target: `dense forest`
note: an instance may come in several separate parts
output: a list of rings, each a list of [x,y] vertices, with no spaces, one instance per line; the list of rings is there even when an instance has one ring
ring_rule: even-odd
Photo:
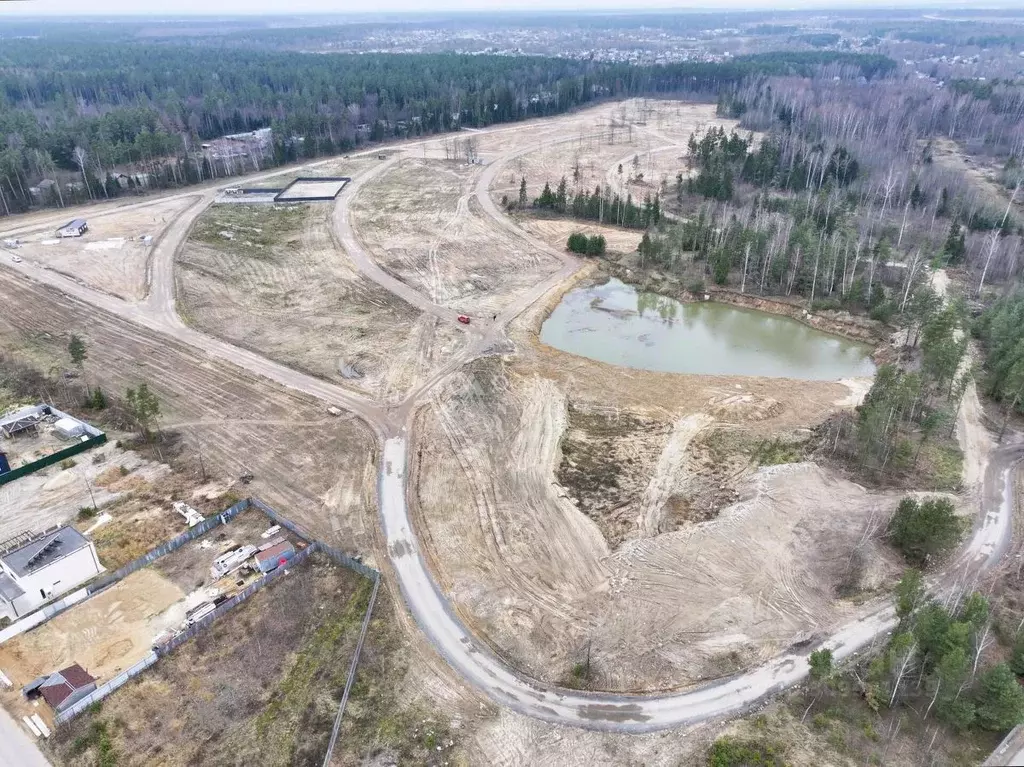
[[[885,78],[868,80],[787,75],[752,77],[724,88],[719,98],[719,114],[739,120],[738,130],[707,129],[691,137],[688,156],[689,172],[676,176],[673,196],[662,186],[663,205],[674,198],[668,219],[643,242],[641,255],[646,262],[695,286],[706,281],[748,292],[806,298],[816,308],[856,308],[884,321],[906,312],[929,264],[966,268],[972,296],[979,295],[986,285],[1020,275],[1024,222],[1016,203],[1024,202],[1021,162],[1024,157],[1024,84],[999,79],[967,89],[956,82],[942,90],[916,79]],[[963,146],[995,170],[986,178],[959,157]]]
[[[753,75],[806,76],[830,66],[867,79],[887,75],[896,65],[886,57],[835,52],[774,53],[741,57],[725,63],[690,63],[644,67],[553,58],[440,54],[408,55],[324,55],[184,45],[58,41],[6,39],[0,52],[0,212],[8,215],[39,205],[61,205],[133,192],[136,188],[179,186],[310,157],[347,151],[364,143],[476,127],[559,113],[601,99],[643,94],[685,94],[713,98],[726,87],[736,88]],[[273,142],[252,144],[246,152],[210,152],[204,141],[271,127]]]

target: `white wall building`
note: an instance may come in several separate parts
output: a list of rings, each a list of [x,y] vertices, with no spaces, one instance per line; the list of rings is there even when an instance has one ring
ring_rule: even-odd
[[[83,219],[74,219],[57,230],[56,233],[59,238],[76,237],[82,236],[88,229],[87,222]]]
[[[70,591],[104,571],[96,553],[94,544],[71,526],[56,527],[41,534],[23,534],[0,544],[0,614],[14,620],[27,614],[45,603]]]

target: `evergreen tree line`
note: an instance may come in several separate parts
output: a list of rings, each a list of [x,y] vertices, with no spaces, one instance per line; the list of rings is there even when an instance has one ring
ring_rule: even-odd
[[[571,216],[578,219],[589,220],[631,228],[645,229],[658,223],[661,219],[660,197],[656,192],[653,197],[648,193],[640,205],[636,204],[629,193],[623,198],[617,193],[613,193],[609,186],[597,186],[592,194],[580,189],[570,198],[566,178],[562,177],[554,191],[547,181],[541,193],[533,202],[533,208]],[[525,178],[521,184],[520,202],[525,198]]]
[[[959,731],[975,729],[1004,732],[1024,721],[1024,693],[1012,669],[1005,662],[989,666],[982,658],[994,640],[988,601],[982,594],[972,593],[961,601],[943,604],[927,596],[920,571],[910,570],[905,573],[896,590],[898,624],[884,650],[869,663],[866,675],[858,680],[867,704],[876,710],[906,706],[915,710],[922,719],[936,718]]]
[[[651,67],[535,57],[469,56],[450,54],[394,55],[322,55],[185,45],[106,44],[86,36],[84,40],[5,40],[0,55],[0,212],[17,213],[39,203],[61,205],[89,198],[132,193],[136,186],[168,187],[349,150],[368,142],[484,126],[565,112],[596,100],[646,94],[711,94],[755,74],[813,71],[844,55],[851,68],[873,75],[888,72],[884,59],[840,54],[809,56],[797,53],[767,57],[741,57],[721,64],[697,62]],[[274,146],[258,156],[219,164],[198,149],[202,141],[268,127],[274,129]],[[46,178],[64,187],[35,200],[29,190]],[[110,172],[127,169],[129,178],[114,184]],[[145,181],[132,180],[134,173],[147,173]]]
[[[960,331],[967,315],[963,303],[953,302],[944,307],[928,285],[922,285],[914,294],[903,319],[908,347],[920,346],[920,364],[917,370],[909,371],[894,363],[880,366],[871,388],[856,413],[851,443],[852,457],[865,469],[878,475],[891,475],[916,469],[926,443],[951,431],[964,392],[973,375],[971,367],[962,365],[968,338]]]
[[[829,152],[821,145],[799,149],[790,153],[784,153],[779,141],[769,135],[755,150],[749,151],[753,144],[753,135],[745,139],[734,131],[728,136],[722,128],[712,128],[701,136],[691,135],[689,142],[690,160],[699,170],[698,174],[686,182],[686,190],[691,194],[721,201],[733,200],[735,179],[740,179],[760,189],[775,189],[796,192],[808,190],[818,191],[827,187],[846,187],[856,179],[859,173],[859,163],[845,147],[836,146]],[[677,192],[681,198],[683,189],[682,178],[677,176]]]
[[[985,388],[988,395],[1005,403],[1008,410],[1024,411],[1024,292],[1018,290],[999,299],[980,316],[973,329],[975,334],[981,339],[985,354]]]

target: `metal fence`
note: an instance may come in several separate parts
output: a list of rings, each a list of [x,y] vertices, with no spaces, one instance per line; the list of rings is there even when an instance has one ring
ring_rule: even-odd
[[[373,579],[373,587],[362,625],[360,634],[351,663],[342,698],[334,723],[326,754],[323,763],[323,767],[329,767],[340,731],[343,716],[356,674],[361,655],[362,649],[375,604],[380,584],[379,572],[373,571],[376,575]]]
[[[47,621],[85,599],[90,595],[86,587],[65,596],[59,600],[55,601],[0,630],[0,645],[12,638],[26,632]]]
[[[0,475],[0,486],[38,471],[51,465],[58,463],[106,442],[107,438],[105,434],[99,433],[37,460],[20,466]]]
[[[373,579],[379,576],[379,572],[321,541],[316,541],[320,544],[320,549],[339,565],[351,569],[368,578]],[[280,515],[271,507],[259,499],[253,498],[251,502],[253,506],[259,509],[274,522],[299,537],[311,542],[316,540],[313,535],[299,525]]]
[[[149,655],[120,674],[102,685],[98,686],[96,690],[56,715],[55,720],[56,724],[64,724],[127,683],[131,679],[144,671],[154,664],[158,659],[158,654],[152,651]]]
[[[298,177],[276,195],[274,199],[275,202],[295,202],[326,201],[335,199],[345,186],[352,180],[351,177]],[[341,182],[341,185],[333,195],[317,195],[302,197],[285,197],[284,195],[293,187],[298,184],[309,182]]]
[[[251,505],[250,499],[244,499],[214,517],[210,517],[176,537],[141,556],[112,573],[101,577],[88,586],[89,594],[93,595],[102,591],[135,572],[147,566],[156,560],[178,549],[215,528],[228,522]]]
[[[288,569],[301,563],[319,549],[319,543],[314,543],[294,555],[289,561],[287,567],[281,567],[266,574],[230,599],[221,604],[212,612],[166,642],[154,648],[157,654],[162,658],[208,627],[216,620],[233,608],[247,600],[268,585],[285,575]]]
[[[241,512],[251,507],[257,508],[272,521],[310,544],[297,552],[288,563],[288,568],[279,568],[266,574],[241,592],[219,606],[212,612],[166,642],[156,647],[142,660],[99,687],[87,696],[56,716],[56,724],[66,723],[119,688],[208,627],[216,620],[287,573],[289,568],[299,565],[315,553],[320,552],[339,565],[348,568],[373,581],[373,587],[353,656],[323,764],[329,766],[338,738],[345,709],[353,686],[380,585],[380,573],[338,550],[316,539],[307,531],[257,498],[243,499],[223,512],[208,519],[107,576],[102,577],[88,587],[44,608],[19,622],[27,625],[12,636],[33,628],[72,606],[112,586],[124,578],[215,528],[230,521]],[[16,628],[16,623],[0,633],[0,644],[7,638],[4,633]]]

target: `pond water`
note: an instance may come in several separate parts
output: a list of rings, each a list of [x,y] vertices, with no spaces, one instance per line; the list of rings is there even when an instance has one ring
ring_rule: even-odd
[[[791,318],[714,302],[683,303],[657,294],[640,292],[614,278],[604,285],[570,291],[547,319],[540,332],[540,341],[561,350],[611,364],[656,371],[695,374],[782,377],[813,380],[830,380],[873,375],[876,369],[870,357],[871,347],[817,330]]]

